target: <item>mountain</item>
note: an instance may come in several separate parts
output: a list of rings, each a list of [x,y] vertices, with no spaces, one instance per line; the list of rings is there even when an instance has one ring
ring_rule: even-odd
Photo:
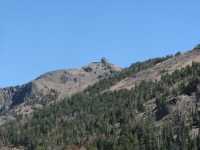
[[[169,150],[173,149],[182,150],[200,150],[200,133],[199,135],[200,124],[200,44],[193,49],[182,54],[178,52],[174,55],[169,55],[159,58],[152,58],[143,62],[137,62],[130,65],[130,67],[122,69],[114,65],[115,70],[110,70],[111,66],[104,69],[109,63],[104,59],[100,62],[94,62],[88,66],[82,67],[76,75],[84,72],[89,76],[83,80],[79,79],[76,84],[74,76],[64,75],[59,71],[54,75],[48,73],[41,76],[34,81],[41,81],[36,89],[43,87],[41,91],[32,90],[31,95],[27,90],[23,100],[18,103],[10,104],[8,108],[3,108],[1,114],[5,120],[7,116],[7,122],[0,126],[0,148],[9,149],[13,148],[24,149],[52,149],[59,150],[63,149],[92,150],[100,149],[105,150],[110,149],[117,150],[132,149],[143,150],[162,149]],[[103,67],[101,73],[94,76],[94,70],[100,63]],[[60,86],[64,84],[71,83],[64,91],[55,86],[55,82]],[[95,81],[90,84],[87,83],[94,77]],[[82,85],[77,93],[76,85]],[[73,94],[68,88],[73,87]],[[108,70],[109,76],[103,72]],[[42,83],[44,79],[46,84]]]
[[[45,73],[34,80],[28,83],[21,86],[9,87],[8,87],[1,89],[0,87],[0,111],[7,110],[11,108],[20,104],[24,104],[26,102],[31,101],[35,99],[43,97],[47,95],[53,91],[54,93],[58,91],[59,93],[57,99],[60,99],[65,97],[69,97],[73,94],[81,91],[87,87],[89,85],[91,85],[100,80],[104,78],[108,78],[110,75],[114,73],[122,70],[121,68],[107,61],[106,58],[102,58],[100,62],[93,62],[88,65],[84,66],[80,68],[73,69],[59,70]],[[32,108],[28,107],[23,109],[25,110],[29,109],[30,112]],[[4,122],[0,117],[0,124]]]

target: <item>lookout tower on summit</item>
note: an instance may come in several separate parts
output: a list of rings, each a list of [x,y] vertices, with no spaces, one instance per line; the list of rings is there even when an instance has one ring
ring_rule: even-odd
[[[103,63],[107,63],[109,61],[104,57],[102,57],[101,62]]]

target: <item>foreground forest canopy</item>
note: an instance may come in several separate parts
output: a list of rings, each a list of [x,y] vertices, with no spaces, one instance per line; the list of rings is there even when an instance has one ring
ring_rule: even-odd
[[[75,94],[70,98],[61,99],[58,103],[56,100],[59,95],[59,91],[52,90],[50,94],[40,99],[44,100],[39,102],[45,106],[41,109],[37,108],[30,116],[26,115],[15,115],[16,119],[6,123],[0,127],[0,146],[9,148],[14,147],[25,149],[63,149],[68,150],[72,149],[105,150],[111,149],[116,150],[170,150],[174,149],[179,150],[195,150],[200,149],[200,138],[199,134],[200,120],[200,113],[199,109],[200,101],[200,62],[192,62],[192,64],[169,73],[164,69],[160,72],[161,76],[160,80],[148,81],[144,81],[135,84],[134,88],[128,89],[123,89],[111,91],[107,89],[122,80],[128,77],[132,77],[140,71],[145,70],[173,57],[177,57],[181,53],[179,52],[174,55],[176,56],[168,55],[165,57],[152,59],[142,62],[133,63],[129,68],[124,69],[120,72],[115,72],[109,77],[101,80],[93,85],[88,87],[82,92]],[[44,104],[47,99],[51,102],[49,105]],[[38,103],[33,97],[33,102]],[[198,46],[195,48],[200,50]]]

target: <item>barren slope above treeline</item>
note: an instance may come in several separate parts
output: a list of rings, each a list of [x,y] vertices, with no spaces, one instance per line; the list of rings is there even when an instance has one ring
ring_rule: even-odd
[[[87,87],[89,85],[91,85],[100,80],[109,77],[112,73],[117,72],[122,70],[121,68],[107,61],[106,58],[102,58],[100,62],[93,62],[88,65],[84,66],[80,68],[70,69],[59,70],[45,73],[34,80],[28,83],[21,86],[8,87],[1,89],[0,87],[0,111],[11,108],[12,107],[16,105],[21,104],[27,101],[30,101],[30,99],[40,97],[38,98],[43,97],[47,95],[53,91],[58,93],[58,98],[70,97],[71,95],[81,91]]]
[[[200,50],[198,49],[194,49],[173,57],[165,61],[160,63],[153,67],[146,70],[144,70],[131,77],[128,77],[123,80],[119,82],[115,85],[109,88],[109,90],[113,91],[114,90],[118,90],[123,88],[127,88],[129,89],[135,86],[136,83],[137,85],[142,81],[150,81],[159,80],[161,76],[163,73],[167,73],[171,74],[174,70],[179,69],[188,65],[192,65],[192,61],[200,62]]]

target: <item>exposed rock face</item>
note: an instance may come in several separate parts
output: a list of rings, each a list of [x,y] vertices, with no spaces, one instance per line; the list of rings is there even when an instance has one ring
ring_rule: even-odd
[[[101,60],[102,63],[107,63],[108,61],[104,56]]]
[[[34,95],[41,96],[41,94],[38,90],[38,88],[37,84],[33,81],[32,81],[26,84],[21,86],[21,88],[19,88],[16,92],[15,91],[13,96],[12,99],[12,104],[9,106],[13,106],[15,105],[23,102],[31,96],[36,96]]]
[[[49,93],[50,90],[53,89],[57,90],[60,94],[59,93],[59,98],[63,98],[64,97],[69,96],[77,92],[82,90],[88,86],[93,84],[99,80],[108,76],[113,72],[120,71],[121,71],[121,68],[120,68],[115,65],[110,63],[106,60],[103,62],[95,62],[81,68],[54,71],[45,73],[36,79],[28,83],[21,86],[9,87],[8,87],[1,89],[0,87],[0,111],[2,108],[5,109],[11,107],[17,104],[23,103],[25,101],[29,99],[29,97],[38,97],[43,96]]]
[[[0,89],[0,100],[1,98],[0,104],[0,108],[8,106],[12,103],[12,98],[14,94],[15,91],[17,91],[17,87],[13,88],[15,87],[6,87],[8,88]]]
[[[22,102],[26,100],[26,98],[27,98],[32,95],[38,95],[39,97],[39,93],[38,88],[34,81],[32,81],[28,83],[21,86],[9,87],[8,87],[1,89],[0,87],[0,109],[4,107],[5,108],[12,106],[14,106],[14,105]]]

